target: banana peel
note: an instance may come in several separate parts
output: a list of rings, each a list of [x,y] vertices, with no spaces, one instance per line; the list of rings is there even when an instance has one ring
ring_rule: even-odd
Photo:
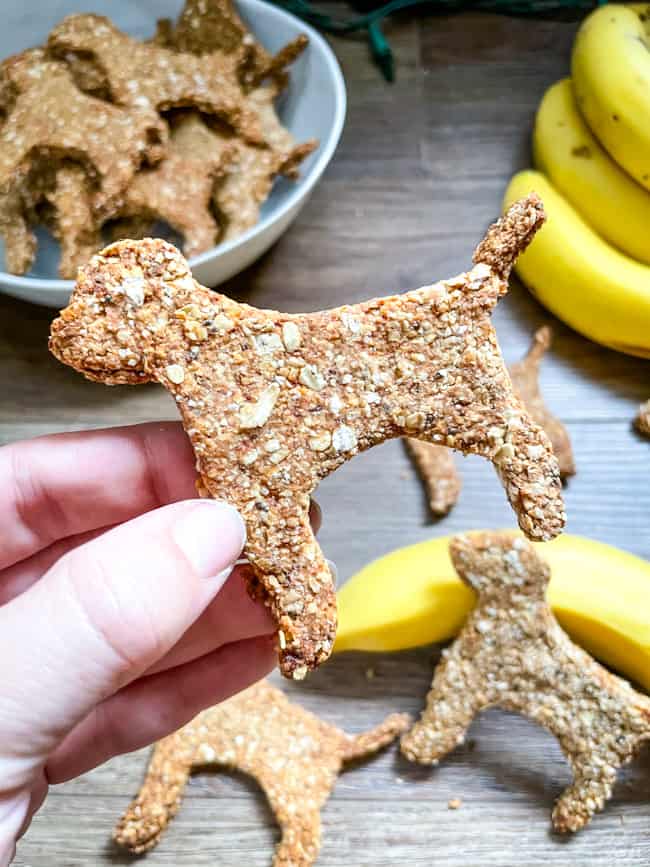
[[[457,634],[474,604],[474,593],[456,576],[448,552],[450,537],[446,536],[399,549],[369,564],[349,580],[338,593],[339,625],[334,652],[352,650],[375,651],[395,651],[448,640]],[[549,600],[556,617],[571,638],[599,660],[650,691],[650,563],[614,547],[579,536],[565,534],[548,543],[538,543],[551,568]]]

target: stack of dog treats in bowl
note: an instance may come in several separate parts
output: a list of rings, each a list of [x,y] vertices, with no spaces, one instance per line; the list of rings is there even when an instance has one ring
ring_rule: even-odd
[[[232,275],[262,253],[278,237],[298,211],[334,151],[343,124],[345,93],[338,66],[322,38],[283,12],[254,0],[243,5],[258,30],[285,41],[274,54],[264,47],[228,0],[205,5],[199,0],[188,0],[177,19],[160,18],[149,38],[136,38],[104,15],[76,13],[57,21],[41,44],[8,58],[0,66],[0,107],[4,121],[0,131],[0,235],[4,249],[5,270],[0,285],[6,292],[55,306],[66,302],[79,266],[111,240],[157,235],[172,238],[201,269],[202,278],[214,284]],[[318,88],[323,92],[323,112],[320,118],[313,97]],[[60,246],[60,256],[53,252],[52,235]],[[290,180],[273,190],[276,178]],[[128,8],[120,17],[130,20]]]

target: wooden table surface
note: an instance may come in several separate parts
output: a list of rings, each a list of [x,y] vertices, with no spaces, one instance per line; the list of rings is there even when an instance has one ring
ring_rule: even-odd
[[[503,190],[512,171],[527,164],[532,115],[544,89],[566,73],[576,23],[519,20],[489,14],[397,20],[388,31],[397,57],[397,83],[387,85],[370,62],[364,41],[334,41],[348,85],[349,112],[340,150],[300,218],[273,250],[225,289],[256,305],[299,311],[350,302],[428,283],[464,269],[487,224],[497,215]],[[570,774],[552,737],[524,720],[492,710],[473,724],[470,741],[434,771],[407,764],[393,750],[344,774],[323,812],[322,867],[403,864],[454,867],[534,865],[639,865],[650,862],[650,759],[647,753],[622,775],[613,800],[584,833],[563,839],[550,833],[549,810]],[[556,345],[544,365],[542,383],[548,403],[570,428],[578,470],[566,492],[569,531],[609,542],[650,559],[650,444],[636,436],[630,425],[637,403],[650,395],[649,364],[608,351],[556,324]],[[463,493],[450,517],[431,525],[420,487],[400,442],[392,442],[357,458],[324,483],[317,494],[326,514],[321,540],[344,580],[367,561],[396,547],[455,531],[514,523],[492,468],[475,458],[462,461]],[[45,348],[51,312],[4,299],[0,303],[0,437],[4,442],[54,431],[173,417],[174,407],[158,387],[105,389],[56,364]],[[16,863],[22,867],[123,864],[129,861],[110,847],[111,827],[142,780],[147,751],[119,758],[78,780],[54,789],[19,849]],[[242,777],[220,773],[192,778],[182,810],[146,865],[268,865],[276,834],[268,808],[252,783]],[[391,710],[419,711],[430,680],[434,648],[380,656],[348,654],[335,658],[299,687],[286,687],[307,706],[353,732],[369,726]],[[520,357],[536,327],[551,318],[516,282],[494,317],[507,361]],[[463,799],[460,810],[448,810],[449,798]]]

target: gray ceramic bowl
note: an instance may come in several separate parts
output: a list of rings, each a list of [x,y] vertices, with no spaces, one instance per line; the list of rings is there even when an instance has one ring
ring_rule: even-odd
[[[299,181],[278,180],[263,208],[259,223],[237,239],[218,246],[190,261],[198,281],[212,287],[231,277],[253,262],[275,242],[299,212],[334,153],[343,127],[346,104],[345,86],[337,60],[323,38],[307,24],[278,8],[259,0],[237,0],[238,9],[258,39],[273,52],[302,32],[309,36],[310,45],[291,69],[291,81],[278,106],[282,121],[298,141],[316,137],[321,145],[303,164]],[[0,33],[0,57],[4,57],[44,41],[52,27],[65,15],[81,12],[92,12],[108,15],[117,26],[136,37],[145,38],[153,33],[157,17],[176,17],[182,6],[182,0],[46,0],[16,0],[3,9]],[[0,291],[15,297],[58,308],[66,305],[73,283],[57,278],[59,246],[48,233],[39,229],[39,246],[37,258],[31,271],[21,278],[0,270]],[[0,265],[4,257],[0,241]]]

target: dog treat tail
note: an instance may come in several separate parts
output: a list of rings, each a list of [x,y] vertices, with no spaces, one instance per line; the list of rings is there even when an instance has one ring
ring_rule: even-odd
[[[390,715],[381,723],[369,731],[355,735],[346,735],[347,742],[343,756],[343,762],[349,762],[359,760],[378,751],[388,745],[399,735],[407,730],[412,722],[408,714],[396,714]]]
[[[507,279],[519,254],[525,250],[546,219],[541,199],[534,192],[525,198],[513,203],[504,215],[490,227],[474,253],[473,260],[475,264],[484,263],[502,278]]]
[[[161,835],[178,810],[192,764],[191,759],[187,756],[181,730],[156,743],[145,780],[137,796],[131,803],[114,830],[113,839],[120,846],[135,854],[140,854],[153,848],[158,842]]]

